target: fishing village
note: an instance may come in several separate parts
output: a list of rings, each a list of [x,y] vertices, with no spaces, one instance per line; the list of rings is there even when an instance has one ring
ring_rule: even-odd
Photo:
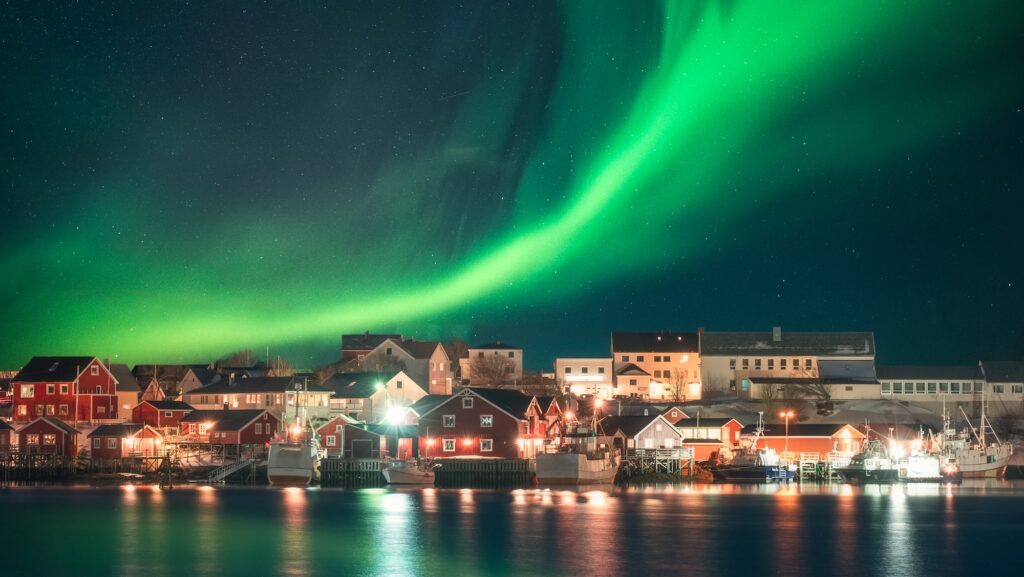
[[[249,352],[205,364],[127,366],[96,357],[36,357],[4,376],[0,400],[0,482],[154,483],[163,486],[223,483],[278,486],[369,487],[389,484],[464,487],[694,482],[956,483],[965,478],[1019,475],[1021,410],[1024,405],[1024,362],[980,362],[975,366],[876,367],[872,333],[783,333],[779,327],[764,333],[613,333],[607,358],[557,358],[553,372],[532,375],[523,369],[523,349],[499,342],[482,345],[409,339],[396,334],[343,334],[340,360],[312,371],[297,370],[280,360],[254,358]]]

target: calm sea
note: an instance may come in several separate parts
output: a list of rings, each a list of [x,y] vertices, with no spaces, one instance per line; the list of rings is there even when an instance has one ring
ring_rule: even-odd
[[[4,534],[0,576],[258,576],[262,575],[393,576],[601,576],[605,575],[710,576],[825,575],[927,577],[943,575],[1017,574],[1024,561],[1024,482],[968,482],[960,487],[921,485],[887,487],[694,485],[585,491],[547,490],[327,490],[212,488],[158,488],[22,487],[0,489],[0,530]]]

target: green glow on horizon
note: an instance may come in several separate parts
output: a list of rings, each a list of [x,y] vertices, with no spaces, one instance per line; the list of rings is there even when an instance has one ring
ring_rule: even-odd
[[[842,173],[886,159],[893,151],[925,143],[947,125],[939,110],[911,106],[900,127],[872,124],[876,102],[866,99],[841,110],[819,110],[810,105],[852,81],[848,73],[875,74],[861,64],[862,51],[942,51],[931,43],[935,33],[906,23],[927,21],[932,2],[871,3],[857,2],[735,2],[728,10],[715,3],[668,2],[661,15],[660,35],[618,29],[613,10],[582,2],[566,4],[566,51],[544,139],[533,153],[518,187],[515,210],[499,233],[473,243],[456,262],[410,267],[409,257],[447,225],[442,215],[410,211],[395,217],[409,233],[367,250],[345,226],[359,227],[357,215],[301,227],[287,221],[254,227],[233,222],[200,238],[160,237],[155,254],[86,232],[30,245],[3,257],[4,269],[26,273],[38,262],[74,267],[69,280],[35,289],[0,280],[3,294],[17,293],[12,333],[25,335],[2,353],[4,362],[18,364],[33,354],[116,354],[124,360],[169,362],[205,358],[238,348],[309,341],[334,342],[340,333],[405,323],[414,327],[438,318],[449,319],[506,299],[557,301],[571,296],[581,280],[603,282],[685,254],[701,259],[701,227],[678,224],[690,220],[729,226],[757,200],[775,200],[809,175],[786,164],[796,157],[817,172]],[[498,117],[496,132],[506,128],[516,103],[471,95],[445,154],[493,148],[503,134],[481,136],[474,128],[490,113]],[[596,54],[625,54],[633,48],[656,55],[637,86],[614,86],[623,75],[614,59],[597,60]],[[106,221],[139,218],[158,208],[143,200],[131,206],[97,207],[97,222],[81,222],[82,231],[99,231]],[[430,176],[431,164],[446,161],[426,152],[423,159],[409,159],[398,173]],[[963,108],[980,105],[972,87],[955,86],[950,96]],[[597,122],[590,114],[607,114],[607,128],[588,127],[597,138],[581,143],[578,127]],[[781,124],[811,146],[771,139]],[[882,97],[908,103],[921,96],[897,87],[898,95],[879,88]],[[278,256],[273,266],[260,262],[271,240]],[[586,261],[586,279],[564,278],[563,269],[577,270]],[[86,278],[90,272],[114,277],[113,285]],[[568,182],[563,175],[570,149],[575,155]],[[239,256],[236,260],[208,255],[223,249]],[[380,183],[384,195],[407,183]],[[517,82],[527,82],[530,68],[515,71]],[[976,18],[968,6],[963,18]]]

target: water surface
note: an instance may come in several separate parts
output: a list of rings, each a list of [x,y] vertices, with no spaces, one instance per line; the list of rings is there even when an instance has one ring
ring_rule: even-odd
[[[595,490],[536,489],[507,491],[419,489],[307,490],[291,489],[185,488],[163,491],[154,487],[20,487],[0,489],[5,551],[1,575],[143,576],[430,576],[779,575],[921,576],[1016,573],[1024,536],[1024,482],[968,482],[960,487],[930,485],[855,487],[847,486],[757,486],[697,485]]]

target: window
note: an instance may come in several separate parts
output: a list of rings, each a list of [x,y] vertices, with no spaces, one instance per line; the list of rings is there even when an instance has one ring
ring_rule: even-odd
[[[881,392],[883,395],[890,394],[891,390],[891,384],[887,382],[882,382],[881,385]]]
[[[749,359],[747,358],[743,358],[742,361],[742,369],[744,370],[748,370],[749,368]]]
[[[564,372],[566,374],[571,374],[571,368],[567,366],[566,365]]]
[[[262,424],[260,423],[256,423],[255,426],[255,434],[260,435],[263,433]]]
[[[392,348],[390,347],[386,347],[385,352],[386,355],[392,355]]]
[[[34,385],[21,385],[21,398],[34,398]]]
[[[396,389],[402,389],[402,381],[396,381]]]
[[[681,362],[685,363],[689,361],[689,357],[688,354],[685,354],[681,356],[680,362]],[[666,360],[668,360],[667,357]]]
[[[774,370],[774,359],[768,359],[767,362],[767,369],[770,370]]]
[[[662,357],[659,355],[655,355],[654,358],[654,362],[662,362]]]
[[[480,439],[480,452],[493,452],[493,439]]]
[[[47,395],[51,395],[55,394],[56,390],[55,384],[47,384]]]
[[[624,355],[622,356],[621,357],[621,361],[624,362],[629,362],[630,357],[628,355]]]
[[[455,452],[456,448],[456,439],[442,439],[442,448],[443,452]]]
[[[637,386],[637,379],[629,379],[629,385],[632,386]]]
[[[489,428],[493,427],[493,415],[480,415],[480,426],[484,428]]]
[[[471,397],[463,397],[462,400],[462,408],[465,409],[473,408],[474,404],[474,399]]]
[[[734,358],[729,360],[729,370],[735,371],[736,367],[736,359]]]
[[[515,358],[515,354],[513,351],[509,351],[508,354],[508,358]]]
[[[812,369],[812,359],[808,358],[809,359],[805,359],[805,369],[808,370]]]
[[[25,405],[19,405],[18,408],[18,415],[24,417],[28,416],[28,407]]]
[[[69,388],[68,384],[61,384],[60,387],[60,394],[64,395],[68,394]]]
[[[996,384],[992,386],[993,393],[1000,394],[1004,393],[1004,385],[1000,384]]]
[[[598,367],[598,373],[601,374],[605,374],[605,368],[603,367]]]
[[[921,382],[917,382],[919,383],[916,383],[916,393],[919,394],[924,394],[926,391],[926,384]]]
[[[951,383],[950,384],[950,392],[953,394],[960,394],[960,383],[958,382],[953,382]]]
[[[928,384],[927,382],[927,392],[930,394],[935,394],[937,391],[937,383],[933,382],[929,382]]]
[[[335,426],[335,432],[340,433],[344,430],[343,429],[344,425],[340,425],[340,424]]]
[[[484,358],[484,354],[481,350],[481,352],[478,352],[478,358]]]
[[[98,376],[99,374],[99,367],[96,365],[92,365],[90,368],[90,372],[91,376]]]
[[[761,359],[757,358],[754,362],[754,369],[756,370],[760,370],[762,365]]]
[[[264,397],[264,405],[265,407],[270,406],[273,404],[273,395],[267,393]]]
[[[940,382],[939,385],[939,392],[943,394],[944,394],[948,393],[949,389],[949,384],[945,382]]]
[[[455,428],[455,415],[443,415],[443,427],[448,428]]]
[[[116,449],[117,447],[117,439],[115,438],[107,438],[107,448],[110,449]]]
[[[787,368],[787,359],[783,358],[784,359],[780,359],[780,370],[786,370]]]
[[[636,362],[644,362],[645,357],[642,355],[638,355],[636,360],[638,361]]]
[[[206,423],[200,423],[198,427],[198,433],[201,435],[207,434],[208,427]]]
[[[1024,393],[1024,385],[1014,384],[1012,385],[1011,386],[1011,392],[1014,394],[1020,394]]]
[[[326,446],[331,447],[335,447],[336,445],[336,441],[337,437],[334,435],[327,435],[326,438]]]
[[[97,413],[102,415],[106,413],[106,407],[104,406],[100,406],[98,407],[97,408]]]
[[[900,382],[894,382],[892,385],[892,392],[895,394],[902,394],[903,390],[903,384]]]
[[[35,411],[37,416],[43,416],[45,408],[44,405],[39,404],[41,405],[35,405]]]
[[[588,374],[588,367],[582,367],[581,369],[581,373],[584,374]]]
[[[792,370],[799,370],[799,360],[798,358],[794,358],[793,360],[792,358]]]
[[[26,441],[28,445],[39,445],[39,434],[30,434],[26,436]]]
[[[655,425],[655,430],[658,432],[662,431],[662,425],[659,423]]]
[[[974,383],[970,382],[963,382],[962,385],[962,392],[965,394],[969,394],[973,392],[980,392],[982,387],[980,384],[975,388]]]
[[[853,391],[853,387],[851,386],[846,386],[845,389],[845,391]]]
[[[191,422],[188,426],[188,433],[191,434],[196,434],[196,424]]]
[[[95,389],[95,393],[98,394],[102,394],[103,392],[103,388],[101,387],[103,386],[97,385]]]
[[[69,413],[69,406],[66,404],[61,404],[59,407],[59,414],[62,416],[67,416]]]
[[[100,449],[101,447],[101,439],[97,437],[93,439],[93,441],[92,445],[93,449]]]

